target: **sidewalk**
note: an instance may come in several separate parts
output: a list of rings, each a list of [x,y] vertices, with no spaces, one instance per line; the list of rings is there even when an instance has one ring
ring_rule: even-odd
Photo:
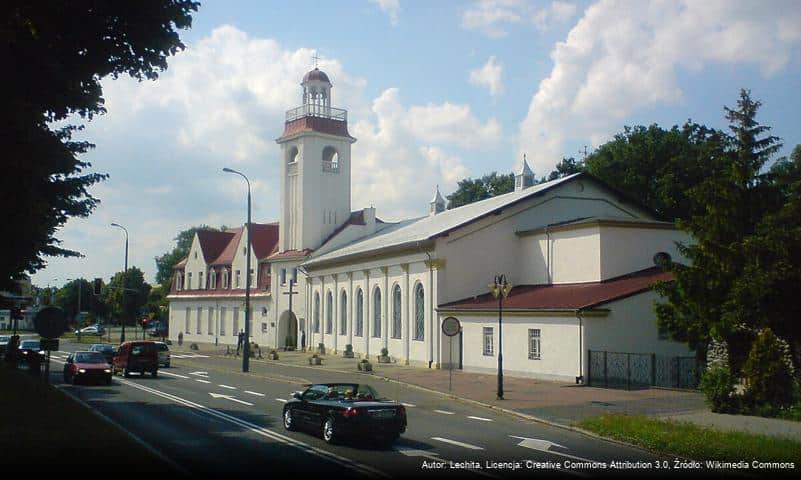
[[[423,366],[406,366],[395,363],[386,364],[378,363],[373,356],[371,360],[374,376],[433,391],[464,401],[476,403],[555,424],[571,426],[586,418],[606,414],[638,414],[690,422],[725,430],[739,430],[754,433],[784,436],[801,440],[801,423],[776,419],[714,414],[705,406],[703,395],[698,392],[654,388],[631,391],[590,387],[544,380],[504,376],[504,400],[496,400],[497,375],[466,372],[459,370],[452,371],[452,385],[449,391],[449,370],[427,369]],[[363,375],[356,367],[359,358],[349,359],[337,354],[321,355],[324,363],[320,366],[309,366],[310,352],[279,352],[279,361],[267,360],[268,348],[261,352],[264,358],[254,361],[320,370],[328,370]],[[171,350],[206,355],[225,355],[226,347],[199,343],[199,351],[190,350],[187,344],[180,346],[174,343]]]

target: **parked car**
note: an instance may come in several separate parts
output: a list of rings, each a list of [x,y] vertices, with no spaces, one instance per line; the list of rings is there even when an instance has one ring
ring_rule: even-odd
[[[107,385],[111,384],[112,378],[111,367],[102,353],[95,351],[80,351],[69,355],[64,366],[63,374],[65,382],[76,384],[80,381],[100,381]]]
[[[158,347],[159,362],[159,366],[170,367],[171,354],[170,353],[169,348],[167,344],[163,342],[155,342],[157,349]]]
[[[116,374],[122,372],[125,377],[129,376],[131,372],[137,372],[143,375],[149,372],[153,377],[157,377],[159,362],[158,349],[154,341],[129,341],[122,344],[114,355],[112,365],[112,374]]]
[[[91,335],[100,336],[105,334],[105,330],[102,325],[96,324],[98,325],[93,325],[82,328],[83,329],[75,330],[74,333],[76,335]]]
[[[166,325],[158,321],[154,321],[149,323],[146,330],[149,336],[154,337],[166,337],[168,333],[168,330]]]
[[[89,347],[88,351],[93,352],[98,352],[102,354],[106,360],[108,364],[111,364],[116,350],[114,346],[110,344],[102,343],[104,344],[93,344]]]
[[[342,383],[313,384],[306,391],[293,393],[293,398],[286,403],[283,410],[283,426],[288,430],[304,427],[320,431],[324,440],[328,443],[334,443],[349,435],[359,438],[375,437],[383,443],[390,444],[406,431],[407,423],[406,410],[404,406],[394,401],[380,398],[377,392],[370,385]]]
[[[0,355],[4,354],[6,351],[8,344],[9,340],[11,339],[11,335],[3,335],[1,336],[0,337]]]

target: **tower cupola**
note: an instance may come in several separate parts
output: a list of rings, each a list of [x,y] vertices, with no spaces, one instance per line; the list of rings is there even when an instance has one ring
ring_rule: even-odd
[[[515,191],[521,191],[525,189],[534,185],[535,181],[535,177],[534,173],[528,164],[526,158],[525,153],[523,156],[522,163],[515,174]]]
[[[331,91],[332,85],[327,74],[316,67],[304,75],[301,85],[302,87],[302,105],[308,108],[310,112],[328,113],[331,106]]]
[[[444,211],[446,204],[444,198],[443,199],[437,184],[436,191],[434,196],[430,202],[430,215],[435,215]]]

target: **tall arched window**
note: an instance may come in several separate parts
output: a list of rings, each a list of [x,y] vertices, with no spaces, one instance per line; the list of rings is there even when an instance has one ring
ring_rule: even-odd
[[[333,302],[332,295],[331,291],[328,290],[326,300],[326,323],[325,334],[332,334],[333,318]]]
[[[356,301],[355,308],[356,306],[355,329],[355,336],[361,337],[363,334],[363,291],[358,288],[356,296]]]
[[[374,291],[373,321],[372,336],[377,338],[381,338],[381,290],[377,287]]]
[[[400,286],[396,284],[393,288],[392,295],[393,304],[392,319],[392,338],[400,339],[402,336],[401,332],[402,328],[401,316],[402,300],[401,290]]]
[[[344,289],[341,293],[340,306],[340,324],[339,335],[346,335],[347,331],[347,321],[348,317],[347,300],[347,295]]]
[[[424,297],[424,289],[422,284],[418,283],[415,288],[414,296],[415,300],[414,305],[415,324],[414,333],[414,340],[424,340],[424,330],[425,332],[424,323],[425,316]]]
[[[320,317],[320,300],[319,293],[315,291],[314,302],[314,306],[313,329],[313,333],[319,333]]]

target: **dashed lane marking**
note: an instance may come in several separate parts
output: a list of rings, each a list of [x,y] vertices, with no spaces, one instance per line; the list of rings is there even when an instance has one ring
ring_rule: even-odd
[[[266,396],[264,394],[256,392],[246,390],[244,393],[256,396],[262,397]]]
[[[228,389],[232,390],[236,390],[237,389],[236,387],[220,384],[218,384],[219,387]]]
[[[180,378],[185,379],[189,379],[190,377],[178,374],[167,372],[166,372],[162,370],[160,372],[161,375],[165,375]]]
[[[453,440],[441,437],[431,437],[431,439],[437,441],[465,448],[473,450],[484,450],[483,447]]]
[[[210,384],[212,382],[205,380],[199,379],[195,379],[196,382],[198,382],[206,384]]]
[[[467,416],[468,419],[470,419],[487,422],[492,422],[493,420],[488,418],[473,416]]]
[[[453,415],[456,413],[454,412],[447,411],[441,410],[434,410],[434,412],[447,415]]]
[[[283,403],[287,403],[287,399],[275,398],[275,400]]]
[[[414,404],[403,402],[401,402],[402,405],[406,407],[416,407],[416,405]]]

